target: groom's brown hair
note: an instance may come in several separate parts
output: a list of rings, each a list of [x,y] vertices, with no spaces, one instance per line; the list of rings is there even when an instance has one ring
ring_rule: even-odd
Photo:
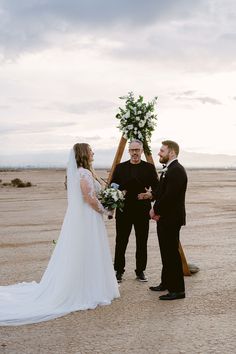
[[[179,153],[179,146],[176,142],[169,140],[164,140],[166,141],[162,141],[162,144],[166,146],[168,146],[169,150],[174,150],[174,151],[176,154],[177,157]]]

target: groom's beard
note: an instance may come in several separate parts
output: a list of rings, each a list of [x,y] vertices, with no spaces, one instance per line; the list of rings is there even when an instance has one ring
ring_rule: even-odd
[[[159,160],[160,163],[163,164],[167,164],[169,160],[169,157],[160,157]]]

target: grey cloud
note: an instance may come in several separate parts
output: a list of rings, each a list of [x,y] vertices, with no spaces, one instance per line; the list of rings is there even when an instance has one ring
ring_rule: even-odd
[[[73,139],[75,139],[79,142],[85,142],[89,143],[93,142],[100,141],[103,139],[101,136],[97,135],[93,136],[75,136],[75,138]]]
[[[164,1],[158,0],[119,0],[85,0],[20,0],[3,0],[0,6],[0,59],[9,58],[13,59],[25,51],[38,51],[50,46],[66,46],[67,41],[72,40],[71,48],[79,50],[86,48],[92,49],[105,55],[114,57],[120,60],[128,59],[139,61],[151,62],[183,67],[185,71],[214,71],[222,68],[229,70],[235,67],[236,46],[234,45],[236,33],[236,6],[234,0],[227,0],[223,2],[219,0],[168,0]],[[106,45],[106,40],[110,43],[118,43],[118,45]],[[70,109],[77,111],[76,107]],[[82,40],[86,37],[86,43]]]
[[[216,105],[221,105],[222,103],[218,100],[214,98],[205,96],[201,97],[190,97],[192,98],[186,97],[177,97],[178,100],[194,101],[198,101],[202,103],[203,104],[207,104],[205,103]]]
[[[178,92],[180,91],[174,92],[170,92],[169,95],[173,97],[180,98],[186,98],[186,95],[189,99],[189,96],[193,96],[196,92],[196,90],[185,90],[187,91],[182,91]]]
[[[210,97],[205,96],[207,97],[197,97],[192,99],[199,101],[204,104],[208,103],[211,104],[215,105],[219,105],[223,104],[218,100]]]
[[[176,97],[177,100],[194,101],[198,101],[202,103],[203,104],[207,104],[205,103],[216,105],[220,105],[223,103],[219,101],[219,100],[212,97],[206,96],[194,96],[196,93],[196,91],[192,90],[186,90],[188,91],[184,91],[181,93],[172,93],[173,96],[177,96]]]
[[[219,39],[224,41],[226,44],[227,42],[230,43],[235,44],[236,38],[236,33],[224,33]]]
[[[0,127],[0,135],[17,134],[30,134],[47,132],[55,129],[58,128],[76,125],[78,123],[70,122],[41,122],[37,122],[39,123],[23,124],[2,124]]]
[[[31,50],[45,46],[50,42],[48,36],[52,33],[60,34],[82,32],[97,34],[98,29],[103,31],[103,36],[116,29],[120,32],[127,34],[127,29],[132,30],[138,27],[149,26],[158,21],[169,19],[174,20],[185,17],[189,15],[205,1],[201,0],[197,1],[183,0],[166,0],[165,2],[156,0],[150,0],[146,2],[142,0],[111,0],[107,1],[103,0],[88,0],[84,1],[78,0],[46,0],[42,1],[32,0],[2,0],[0,7],[0,44],[3,54],[9,51],[16,52],[20,52],[26,50]]]
[[[0,110],[4,110],[10,108],[10,105],[0,105]]]
[[[183,94],[187,96],[191,96],[195,94],[196,91],[192,90],[186,90],[188,91],[184,91]]]
[[[63,111],[68,113],[79,114],[85,114],[91,112],[103,112],[108,111],[116,107],[116,106],[113,102],[107,101],[97,100],[93,100],[95,101],[89,101],[74,103],[64,104],[59,102],[55,102],[51,107],[51,108],[56,109],[55,108]]]
[[[182,66],[185,71],[214,71],[221,68],[225,71],[236,67],[235,62],[236,48],[235,44],[236,22],[236,3],[228,0],[221,7],[221,11],[219,16],[218,8],[220,4],[215,0],[214,4],[206,0],[204,5],[198,2],[199,7],[187,16],[178,17],[178,20],[172,20],[163,16],[157,21],[147,30],[129,34],[125,38],[122,43],[123,45],[112,50],[113,53],[121,58],[135,58],[139,60],[158,62],[164,62],[165,66],[169,65],[176,66]],[[226,6],[229,2],[231,6]]]
[[[108,0],[45,0],[41,1],[33,0],[3,0],[1,12],[5,23],[9,22],[13,19],[17,20],[16,24],[23,24],[23,21],[27,19],[29,24],[36,23],[40,23],[49,27],[50,25],[57,30],[65,31],[70,24],[78,26],[82,24],[90,24],[94,25],[99,24],[103,27],[111,24],[111,22],[118,23],[125,21],[132,23],[149,23],[154,21],[162,16],[168,17],[174,19],[185,16],[194,11],[199,5],[204,3],[204,0],[199,0],[197,6],[195,1],[187,0],[166,0],[165,2],[158,0],[149,0],[145,2],[142,0]],[[27,28],[27,22],[24,27]],[[42,31],[44,26],[41,25]]]

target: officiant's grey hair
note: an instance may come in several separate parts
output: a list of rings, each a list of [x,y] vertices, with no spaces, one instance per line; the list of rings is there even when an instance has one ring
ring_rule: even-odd
[[[133,143],[138,143],[143,149],[143,145],[142,141],[141,141],[137,139],[133,139],[129,142],[129,146]]]

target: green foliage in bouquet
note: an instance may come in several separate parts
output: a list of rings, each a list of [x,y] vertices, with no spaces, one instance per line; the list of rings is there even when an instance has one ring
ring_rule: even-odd
[[[103,190],[99,193],[98,198],[105,209],[110,210],[118,209],[121,211],[123,210],[125,197],[123,192],[115,188],[110,187]]]
[[[157,100],[157,96],[150,102],[145,103],[143,96],[139,96],[139,98],[135,99],[133,92],[129,92],[127,96],[120,97],[120,99],[125,100],[125,107],[123,108],[119,107],[119,112],[115,117],[121,121],[118,127],[122,133],[124,138],[130,140],[137,139],[143,142],[144,150],[145,153],[150,154],[151,152],[149,145],[151,138],[152,133],[156,127],[157,116],[154,111]]]

